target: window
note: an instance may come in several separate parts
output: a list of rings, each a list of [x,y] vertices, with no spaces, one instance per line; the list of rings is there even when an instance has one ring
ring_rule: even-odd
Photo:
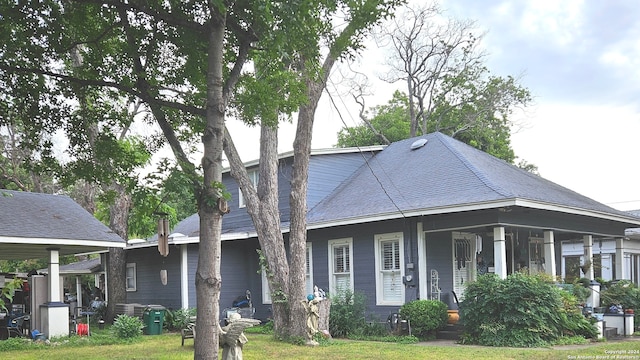
[[[257,186],[259,178],[259,174],[258,170],[250,170],[252,171],[248,171],[248,175],[251,182],[255,190],[256,188],[257,190]],[[246,205],[245,200],[242,192],[240,188],[238,189],[239,195],[239,208],[246,207]]]
[[[349,238],[332,240],[328,241],[329,260],[329,292],[334,295],[340,292],[340,291],[349,290],[353,291],[353,274],[351,266],[353,262],[352,247],[352,239]]]
[[[458,232],[452,232],[453,270],[453,290],[458,298],[459,299],[462,297],[466,283],[474,280],[476,272],[475,258],[476,248],[476,238],[475,234]]]
[[[312,243],[308,242],[307,241],[306,248],[306,294],[312,294],[314,285],[313,280],[313,274],[312,247]]]
[[[388,234],[375,235],[375,260],[376,282],[376,301],[377,305],[402,305],[404,302],[404,285],[402,281],[404,262],[403,237],[402,233],[392,233]]]
[[[305,288],[307,294],[313,293],[313,277],[312,254],[312,246],[310,242],[307,242],[306,246],[306,273],[305,277],[306,281]],[[262,285],[262,294],[263,304],[272,304],[271,294],[265,270],[264,269],[261,271]]]
[[[126,291],[136,291],[136,264],[134,263],[127,263],[126,266]]]

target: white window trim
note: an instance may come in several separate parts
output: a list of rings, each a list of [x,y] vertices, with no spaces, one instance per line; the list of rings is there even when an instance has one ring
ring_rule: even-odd
[[[333,247],[336,245],[348,245],[349,249],[349,265],[350,263],[349,279],[350,289],[353,293],[354,286],[353,275],[354,277],[353,264],[353,238],[344,238],[340,239],[328,240],[328,254],[329,288],[329,293],[332,297],[337,294],[336,286],[334,276],[334,254]]]
[[[128,292],[132,292],[137,291],[137,276],[136,263],[127,263],[126,265],[125,280],[126,291]],[[130,268],[133,269],[133,277],[132,284],[133,282],[133,287],[129,287],[129,283],[127,273]]]
[[[313,264],[312,247],[312,243],[307,241],[306,246],[306,254],[307,260],[309,264],[308,272],[305,271],[305,273],[306,289],[308,293],[313,293],[314,284],[313,275]],[[305,264],[305,268],[306,270],[306,266]]]
[[[259,178],[259,172],[258,168],[253,170],[248,170],[247,173],[250,180],[255,190],[256,188],[257,190],[257,186]],[[239,199],[238,197],[239,203],[239,208],[243,208],[246,207],[246,203],[241,189],[238,186]]]
[[[397,232],[395,233],[379,234],[375,235],[374,247],[375,257],[375,264],[376,296],[376,305],[382,306],[389,305],[403,305],[405,301],[405,288],[401,280],[404,275],[405,264],[404,255],[404,238],[402,232]],[[383,281],[382,270],[380,265],[381,261],[381,249],[380,245],[382,241],[397,240],[399,244],[400,262],[399,277],[401,284],[401,293],[400,300],[396,301],[392,301],[384,300],[383,287]]]
[[[262,303],[265,304],[272,304],[272,302],[270,290],[267,278],[265,269],[263,268],[261,272],[262,288]]]

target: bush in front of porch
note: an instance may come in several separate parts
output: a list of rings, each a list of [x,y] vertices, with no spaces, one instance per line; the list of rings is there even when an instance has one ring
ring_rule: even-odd
[[[598,335],[593,322],[581,315],[575,296],[555,286],[550,277],[543,275],[529,275],[521,273],[515,273],[502,280],[495,274],[480,275],[477,281],[468,283],[460,309],[461,318],[464,323],[463,343],[491,346],[532,347],[543,346],[555,343],[564,336],[581,336],[589,339]]]

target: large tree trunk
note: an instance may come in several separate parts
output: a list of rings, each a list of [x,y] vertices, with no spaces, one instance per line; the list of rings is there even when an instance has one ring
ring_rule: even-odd
[[[126,254],[125,249],[119,248],[109,248],[108,269],[108,296],[106,317],[105,321],[111,323],[115,316],[115,304],[122,303],[126,302]],[[117,185],[112,185],[110,189],[115,191],[117,195],[113,203],[110,207],[110,229],[126,241],[128,238],[128,222],[129,212],[131,205],[131,196],[125,192],[124,187]]]
[[[218,204],[224,201],[222,190],[222,155],[223,151],[225,104],[223,90],[223,63],[225,27],[225,14],[221,8],[210,4],[212,17],[209,36],[208,52],[207,91],[206,122],[203,136],[204,154],[202,161],[204,176],[203,188],[198,197],[198,204],[200,220],[200,241],[198,262],[195,279],[197,299],[197,315],[194,359],[218,359],[219,298],[222,279],[220,271],[221,253],[221,236],[222,214],[218,209]]]

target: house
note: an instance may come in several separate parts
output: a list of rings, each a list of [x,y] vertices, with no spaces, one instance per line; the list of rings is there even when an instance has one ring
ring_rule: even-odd
[[[103,251],[111,247],[125,248],[125,241],[67,196],[15,191],[1,189],[0,194],[0,260],[17,260],[49,258],[48,276],[39,278],[42,288],[39,292],[32,282],[31,290],[31,303],[27,305],[27,311],[31,317],[30,329],[36,329],[50,337],[69,335],[69,305],[62,301],[62,291],[54,291],[50,289],[62,289],[58,256]],[[36,290],[41,296],[36,296]],[[42,299],[35,302],[36,298]]]
[[[561,243],[569,241],[581,241],[584,249],[590,249],[602,239],[613,239],[621,245],[616,251],[626,255],[625,229],[640,227],[640,218],[609,207],[514,166],[440,133],[434,133],[401,141],[385,147],[371,147],[364,149],[331,149],[312,153],[309,174],[307,254],[307,290],[314,284],[334,295],[342,287],[365,293],[372,316],[384,319],[406,302],[416,299],[441,299],[453,309],[464,295],[464,284],[475,279],[478,272],[491,271],[502,277],[519,270],[561,275]],[[126,297],[129,302],[156,303],[170,307],[196,307],[194,277],[198,256],[199,224],[197,214],[177,224],[170,237],[170,255],[163,259],[154,248],[153,242],[128,246],[128,278],[132,281]],[[223,176],[223,182],[233,197],[229,204],[232,211],[223,218],[221,309],[247,289],[252,292],[257,318],[269,318],[270,295],[258,263],[258,241],[237,185],[227,172]],[[284,154],[280,159],[279,185],[281,218],[285,241],[288,234],[288,193],[293,154]],[[250,175],[257,182],[257,162],[246,164]],[[167,284],[161,285],[160,270],[167,270]]]
[[[640,287],[640,228],[630,228],[625,231],[625,238],[618,241],[624,241],[624,252],[616,252],[620,244],[613,238],[599,238],[594,243],[592,256],[594,277],[606,281],[610,281],[616,279],[628,279]],[[586,276],[581,266],[585,264],[587,255],[584,250],[584,243],[581,241],[569,240],[562,243],[562,277],[571,280]],[[640,210],[628,211],[631,215],[640,217]],[[622,258],[622,267],[618,266],[618,259]]]

